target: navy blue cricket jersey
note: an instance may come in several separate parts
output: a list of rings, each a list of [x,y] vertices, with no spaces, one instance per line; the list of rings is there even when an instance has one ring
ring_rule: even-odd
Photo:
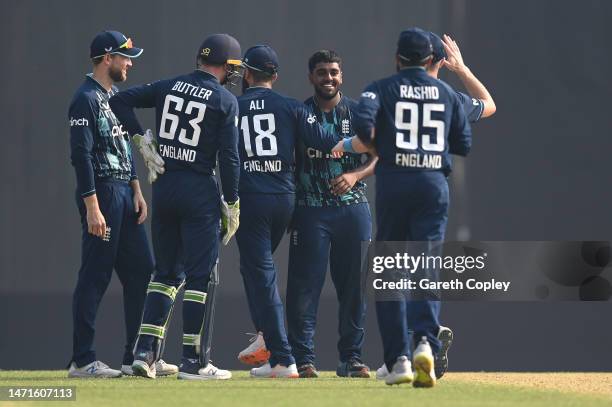
[[[455,90],[440,80],[430,77],[422,67],[411,67],[400,70],[397,74],[374,82],[365,88],[360,99],[355,122],[355,130],[362,141],[370,142],[371,130],[376,129],[374,143],[380,159],[375,170],[377,174],[388,172],[441,171],[449,173],[451,169],[451,160],[450,153],[466,156],[471,147],[471,129],[462,104]]]
[[[240,134],[239,146],[241,163],[240,186],[240,193],[259,193],[282,194],[295,192],[294,172],[295,168],[295,147],[298,139],[309,146],[328,153],[340,139],[333,133],[327,132],[318,124],[315,116],[304,104],[294,99],[286,97],[270,89],[262,87],[252,87],[247,89],[243,95],[238,98],[240,117]]]
[[[335,158],[314,148],[305,146],[301,141],[296,144],[296,201],[298,205],[319,207],[328,206],[344,206],[368,201],[365,194],[366,184],[362,181],[358,181],[351,190],[344,194],[339,196],[331,191],[331,180],[346,172],[354,170],[362,165],[362,154],[355,154],[345,153],[339,158]],[[347,97],[342,95],[338,104],[329,112],[325,112],[320,109],[312,96],[303,103],[313,111],[318,121],[325,129],[342,137],[349,137],[354,134],[353,125],[353,116],[357,106],[357,102]]]
[[[80,196],[85,197],[96,194],[95,181],[113,179],[123,181],[130,181],[136,179],[135,168],[128,135],[109,107],[109,98],[118,90],[114,85],[110,93],[89,74],[76,92],[71,102],[68,113],[70,129],[71,161],[75,168],[77,179],[77,190]]]
[[[165,171],[187,170],[205,174],[214,174],[218,154],[222,186],[225,201],[232,202],[238,199],[239,160],[237,147],[238,139],[237,121],[238,108],[235,96],[221,85],[215,76],[201,70],[196,70],[191,73],[172,78],[134,87],[118,93],[110,101],[112,109],[131,134],[144,134],[143,130],[136,118],[132,108],[156,108],[156,124],[159,153],[165,161]]]

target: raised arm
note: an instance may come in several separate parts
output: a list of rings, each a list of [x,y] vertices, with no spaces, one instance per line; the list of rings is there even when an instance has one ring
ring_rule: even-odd
[[[465,87],[469,95],[473,98],[480,99],[483,103],[484,107],[481,117],[485,118],[493,115],[496,110],[496,105],[490,93],[484,85],[472,72],[465,64],[459,48],[456,42],[449,36],[445,34],[443,37],[443,42],[447,57],[444,62],[444,66],[451,71],[455,72]]]

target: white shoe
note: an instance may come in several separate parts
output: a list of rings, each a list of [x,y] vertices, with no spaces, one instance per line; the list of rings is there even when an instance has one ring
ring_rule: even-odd
[[[436,382],[436,377],[434,371],[434,357],[430,346],[425,336],[423,337],[416,349],[413,356],[413,363],[415,371],[415,378],[413,384],[414,387],[433,387]]]
[[[295,363],[288,366],[288,367],[278,364],[272,368],[269,363],[267,363],[260,367],[251,369],[250,373],[251,377],[262,378],[299,378],[299,376],[296,365]]]
[[[155,363],[156,376],[169,376],[178,373],[178,366],[172,364],[166,363],[162,358]],[[121,373],[128,376],[135,376],[131,365],[122,365],[121,369]]]
[[[266,347],[265,341],[261,332],[256,333],[258,334],[249,334],[253,336],[250,340],[250,345],[238,354],[238,360],[245,364],[255,366],[259,366],[263,364],[268,362],[271,354]]]
[[[232,375],[230,371],[217,368],[211,363],[204,367],[199,368],[199,361],[195,360],[191,361],[192,360],[186,361],[184,360],[179,370],[177,378],[181,380],[224,380],[231,379]]]
[[[389,373],[387,367],[386,368],[386,364],[383,363],[383,365],[379,368],[376,371],[376,379],[378,380],[382,380],[386,378]]]
[[[123,376],[120,370],[111,369],[108,365],[100,361],[95,361],[91,363],[80,368],[76,366],[75,362],[71,363],[68,373],[68,378],[115,378]]]
[[[149,365],[146,361],[135,359],[131,367],[133,372],[135,376],[137,376],[154,379],[156,378],[156,371],[155,364]]]
[[[400,356],[394,364],[391,372],[386,375],[385,379],[385,383],[388,385],[407,383],[411,383],[414,377],[412,370],[410,362],[406,356]]]

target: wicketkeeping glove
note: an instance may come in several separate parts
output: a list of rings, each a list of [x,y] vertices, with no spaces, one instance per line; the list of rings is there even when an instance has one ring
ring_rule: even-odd
[[[165,170],[164,167],[165,162],[164,161],[157,151],[157,144],[150,129],[146,131],[144,135],[137,134],[133,136],[133,141],[142,155],[148,170],[148,179],[151,184],[156,180],[159,174],[163,174]]]
[[[227,245],[232,236],[235,234],[239,226],[239,221],[240,209],[239,200],[232,204],[228,204],[222,197],[221,201],[222,219],[222,241],[224,245]]]

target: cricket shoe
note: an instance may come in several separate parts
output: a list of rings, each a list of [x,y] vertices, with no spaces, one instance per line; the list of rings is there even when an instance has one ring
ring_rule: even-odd
[[[399,356],[394,364],[390,373],[386,375],[385,380],[385,384],[390,385],[408,383],[412,382],[414,378],[410,362],[407,356]]]
[[[389,373],[385,363],[383,363],[383,365],[379,368],[376,371],[376,379],[378,380],[382,380],[386,378]]]
[[[297,368],[297,370],[300,378],[318,378],[319,374],[315,367],[313,363],[309,363],[301,365]]]
[[[108,365],[100,361],[95,361],[82,367],[77,367],[75,362],[71,362],[68,374],[68,378],[115,378],[123,376],[120,370],[111,369]]]
[[[435,369],[435,374],[437,379],[440,379],[446,372],[448,368],[448,351],[452,343],[454,336],[453,332],[449,327],[440,326],[437,337],[440,342],[440,348],[438,352],[434,355]]]
[[[178,373],[178,366],[172,364],[166,363],[162,358],[155,363],[156,376],[160,377],[163,376],[168,376],[173,375]],[[122,365],[121,371],[124,375],[131,376],[135,376],[131,365]]]
[[[238,354],[238,358],[242,363],[253,366],[260,366],[268,362],[271,354],[267,349],[262,333],[258,332],[257,334],[248,334],[252,335],[251,342],[249,346]]]
[[[139,351],[134,354],[134,360],[131,366],[134,376],[137,376],[154,379],[156,378],[156,368],[155,359],[154,355],[152,351]]]
[[[415,371],[415,377],[413,383],[413,387],[433,387],[436,382],[436,377],[434,371],[434,357],[430,346],[425,336],[423,337],[413,354],[413,363]]]
[[[364,364],[359,360],[355,359],[351,359],[346,362],[340,362],[338,366],[336,371],[336,375],[340,377],[357,378],[370,378],[370,371],[368,366]]]
[[[278,364],[273,367],[271,367],[269,363],[263,364],[263,366],[251,369],[250,373],[251,377],[258,378],[299,378],[299,374],[295,363],[288,366],[288,367]]]
[[[230,371],[217,368],[210,362],[204,367],[202,367],[198,359],[186,359],[184,358],[179,368],[179,372],[177,378],[181,380],[224,380],[231,379],[232,375]]]

